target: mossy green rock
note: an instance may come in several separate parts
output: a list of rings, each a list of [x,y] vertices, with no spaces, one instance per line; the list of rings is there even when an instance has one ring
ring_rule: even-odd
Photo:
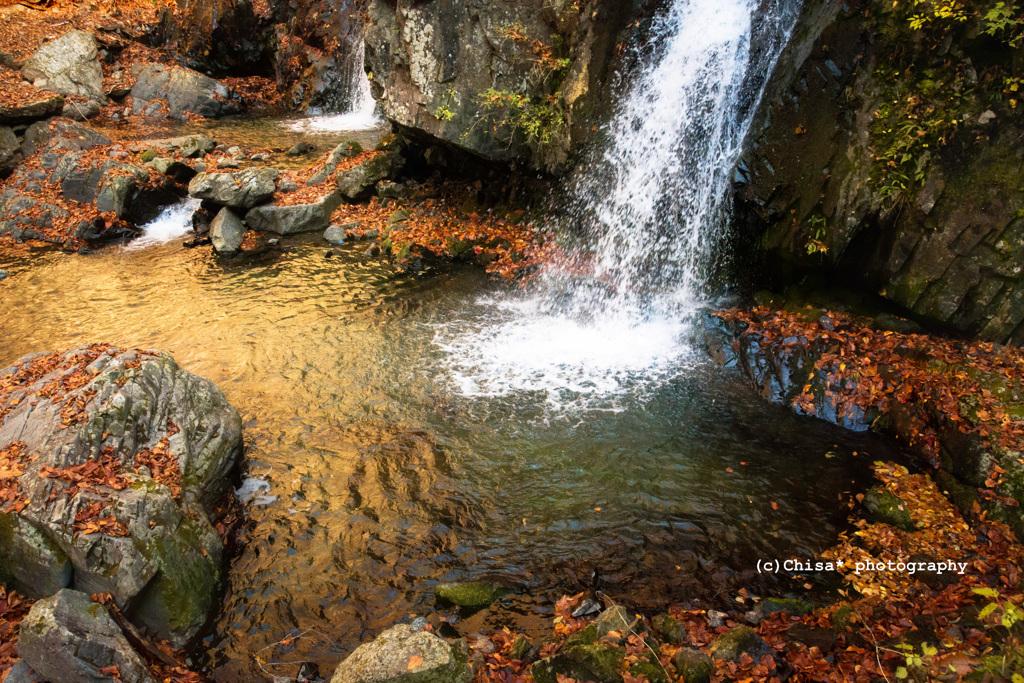
[[[407,144],[405,139],[401,134],[392,133],[391,134],[385,135],[376,146],[374,150],[381,151],[388,151],[401,152]]]
[[[510,659],[522,661],[527,657],[532,647],[530,641],[522,634],[518,634],[513,643],[510,652]]]
[[[684,625],[667,613],[656,615],[652,620],[652,624],[656,634],[666,643],[675,643],[682,642],[687,634]]]
[[[906,531],[915,531],[915,526],[907,507],[902,499],[879,486],[874,486],[865,496],[863,503],[873,521],[891,525]]]
[[[814,607],[811,603],[800,599],[780,598],[767,598],[760,603],[761,613],[765,615],[778,612],[784,613],[793,616],[801,616],[809,614],[813,611]]]
[[[630,666],[630,673],[635,677],[644,676],[651,683],[669,683],[669,678],[665,669],[660,664],[656,664],[648,658],[639,660]]]
[[[689,648],[683,648],[674,656],[674,662],[677,672],[681,678],[682,683],[710,683],[711,676],[714,669],[714,664],[711,658],[695,649]]]
[[[157,152],[153,150],[146,150],[140,153],[139,158],[141,162],[146,163],[150,162],[157,158]]]
[[[439,599],[460,607],[469,608],[485,608],[497,600],[512,592],[509,588],[481,581],[467,582],[442,584],[436,588],[435,595]]]
[[[717,638],[710,646],[711,656],[716,659],[722,659],[735,662],[740,660],[743,654],[747,654],[755,661],[760,661],[763,656],[773,654],[772,648],[749,627],[745,626],[737,626]]]
[[[404,209],[393,212],[386,223],[390,226],[408,221],[412,215],[411,211]]]
[[[596,683],[621,683],[622,679],[618,670],[625,656],[625,650],[610,645],[586,644],[568,648],[554,657],[547,658],[535,663],[531,668],[536,683],[557,683],[557,675],[560,674],[581,681],[592,681]]]

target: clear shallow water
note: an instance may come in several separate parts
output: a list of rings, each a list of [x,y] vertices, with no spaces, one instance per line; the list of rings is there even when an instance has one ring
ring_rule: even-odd
[[[450,325],[465,334],[503,314],[486,303],[501,293],[477,271],[420,280],[394,274],[384,261],[363,259],[361,245],[346,247],[344,258],[326,260],[318,237],[291,240],[287,253],[231,262],[217,260],[208,249],[185,250],[179,240],[133,252],[110,246],[88,256],[46,253],[29,269],[18,263],[0,263],[12,275],[0,285],[0,365],[31,352],[97,341],[167,350],[187,369],[216,381],[245,418],[247,475],[265,478],[276,501],[251,508],[251,528],[243,533],[220,615],[208,640],[211,672],[218,681],[262,680],[253,653],[301,629],[315,629],[325,650],[304,639],[274,657],[291,661],[316,659],[325,673],[360,641],[409,616],[435,610],[430,590],[438,581],[482,578],[509,582],[529,596],[513,600],[515,610],[544,612],[547,600],[596,585],[618,600],[640,608],[719,592],[752,581],[756,558],[802,556],[830,545],[845,516],[838,498],[865,487],[870,461],[894,455],[885,445],[763,403],[737,379],[691,356],[664,360],[672,375],[643,391],[644,401],[624,390],[611,410],[579,410],[563,399],[553,408],[547,391],[526,385],[468,392],[460,385],[473,372],[459,365],[458,351],[438,345]],[[482,382],[516,382],[516,362],[480,366]],[[522,364],[546,363],[539,347],[534,358],[525,349]]]

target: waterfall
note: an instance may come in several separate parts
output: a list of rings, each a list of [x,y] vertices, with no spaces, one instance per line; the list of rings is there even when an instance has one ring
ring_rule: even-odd
[[[348,45],[345,73],[348,84],[345,109],[344,113],[328,114],[318,114],[289,124],[290,130],[309,132],[354,131],[374,129],[382,125],[382,121],[377,112],[377,105],[372,95],[370,83],[365,70],[365,46],[361,33],[346,38]]]
[[[458,389],[467,395],[502,395],[517,391],[539,391],[558,406],[615,407],[621,395],[636,395],[683,370],[689,350],[685,341],[690,316],[707,302],[709,277],[715,268],[722,235],[728,227],[732,176],[759,102],[798,13],[800,0],[677,0],[655,21],[650,39],[638,49],[643,66],[607,128],[608,146],[580,168],[566,188],[568,209],[558,223],[572,257],[566,267],[548,267],[527,296],[492,299],[487,303],[501,318],[497,323],[438,329],[436,343],[449,352],[449,370]]]
[[[799,3],[785,0],[677,0],[655,26],[653,45],[661,45],[659,58],[649,60],[608,127],[609,146],[578,173],[573,184],[569,230],[582,234],[573,271],[590,270],[601,288],[559,278],[559,291],[575,290],[574,306],[592,313],[608,308],[645,315],[686,315],[706,300],[705,286],[714,267],[721,236],[728,225],[732,176],[757,106],[796,17]]]

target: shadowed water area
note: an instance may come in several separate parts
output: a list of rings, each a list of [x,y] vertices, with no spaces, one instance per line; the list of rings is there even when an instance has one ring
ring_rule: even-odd
[[[269,481],[272,503],[250,507],[251,523],[231,564],[226,598],[206,643],[210,648],[209,670],[220,682],[259,678],[253,653],[304,628],[324,634],[272,652],[279,661],[317,660],[325,672],[362,640],[409,616],[435,610],[432,588],[440,581],[482,578],[507,583],[522,591],[490,614],[494,624],[543,616],[557,595],[593,586],[637,608],[664,606],[670,599],[712,598],[726,586],[752,579],[757,557],[804,557],[831,544],[846,516],[839,496],[865,487],[870,461],[895,455],[880,441],[850,434],[760,401],[740,380],[695,358],[681,358],[685,371],[646,392],[646,401],[623,396],[615,412],[553,407],[549,394],[523,390],[496,396],[466,395],[452,379],[450,352],[436,342],[447,324],[486,326],[499,314],[487,303],[497,286],[475,270],[420,280],[395,274],[386,262],[362,257],[363,245],[344,247],[341,259],[325,260],[319,237],[291,241],[287,252],[232,262],[217,260],[207,249],[184,250],[179,240],[133,252],[110,246],[86,257],[48,252],[32,264],[0,263],[12,276],[0,285],[0,365],[32,352],[95,341],[168,350],[186,369],[216,381],[243,415],[246,433],[246,475]]]

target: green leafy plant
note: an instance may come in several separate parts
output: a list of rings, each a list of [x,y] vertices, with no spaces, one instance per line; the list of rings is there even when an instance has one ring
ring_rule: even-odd
[[[495,126],[508,126],[513,134],[522,133],[528,141],[544,145],[550,144],[556,134],[564,129],[565,121],[560,99],[553,94],[543,98],[532,99],[522,94],[490,88],[479,96],[483,109],[491,115],[501,115],[501,119],[495,119]]]
[[[1019,46],[1024,38],[1024,18],[1015,15],[1016,10],[1013,2],[999,2],[984,15],[981,33],[989,36],[1000,37],[1011,47],[1015,48]]]
[[[828,253],[828,247],[823,240],[826,235],[827,229],[827,222],[825,218],[820,216],[815,216],[808,219],[809,232],[810,236],[806,245],[806,250],[808,255],[812,255],[817,253],[824,254]]]
[[[913,669],[924,669],[931,668],[934,662],[934,658],[938,655],[938,648],[922,642],[920,654],[912,645],[903,643],[894,646],[904,656],[904,665],[896,668],[895,675],[898,680],[904,680],[909,678]]]
[[[1009,630],[1019,623],[1024,623],[1024,610],[1012,602],[1001,597],[997,590],[989,588],[974,588],[973,593],[988,598],[992,601],[988,603],[979,611],[979,619],[984,620],[993,615],[997,617],[1001,626]]]
[[[914,30],[920,30],[930,24],[948,22],[964,22],[968,20],[972,13],[967,10],[961,0],[912,0],[912,4],[914,13],[909,18],[910,27]]]

